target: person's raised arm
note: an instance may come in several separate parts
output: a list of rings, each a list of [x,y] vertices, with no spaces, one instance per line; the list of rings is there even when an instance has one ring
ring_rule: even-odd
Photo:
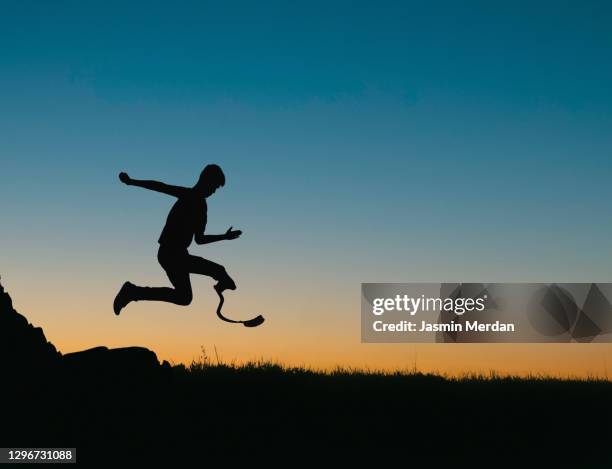
[[[130,178],[128,174],[122,171],[119,175],[120,180],[127,185],[132,185],[154,191],[162,193],[176,197],[179,197],[184,194],[187,190],[185,187],[169,185],[161,182],[149,180],[138,180]]]

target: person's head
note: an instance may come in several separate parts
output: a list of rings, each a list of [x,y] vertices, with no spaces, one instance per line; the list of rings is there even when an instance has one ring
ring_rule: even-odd
[[[200,177],[194,188],[204,197],[208,197],[214,193],[218,188],[225,185],[225,177],[223,172],[219,166],[215,164],[210,164],[205,167],[201,173]]]

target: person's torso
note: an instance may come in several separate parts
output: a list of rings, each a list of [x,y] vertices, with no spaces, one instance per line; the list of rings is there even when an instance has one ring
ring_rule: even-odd
[[[169,213],[166,222],[159,239],[160,244],[167,247],[186,248],[190,245],[196,232],[204,230],[206,219],[206,202],[204,198],[200,196],[197,197],[190,192],[189,194],[179,198],[175,203]]]

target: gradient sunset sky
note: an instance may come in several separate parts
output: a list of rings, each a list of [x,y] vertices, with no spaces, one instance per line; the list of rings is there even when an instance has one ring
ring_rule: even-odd
[[[612,345],[385,345],[360,343],[360,282],[612,282],[612,4],[608,2],[354,2],[104,2],[0,0],[0,275],[17,308],[65,353],[98,345],[150,347],[162,359],[186,363],[199,354],[201,344],[211,353],[214,345],[224,360],[266,358],[318,367],[346,366],[423,369],[450,372],[495,370],[514,373],[606,374]],[[119,183],[117,173],[191,186],[206,163],[219,163],[227,174],[226,186],[209,199],[209,232],[221,233],[231,225],[245,232],[239,240],[191,249],[194,253],[224,264],[240,288],[227,294],[226,314],[243,318],[263,313],[268,322],[253,331],[220,322],[214,315],[216,300],[211,279],[193,277],[195,301],[188,307],[143,302],[130,305],[118,319],[111,310],[112,299],[123,281],[162,286],[169,284],[156,260],[157,240],[173,199]]]

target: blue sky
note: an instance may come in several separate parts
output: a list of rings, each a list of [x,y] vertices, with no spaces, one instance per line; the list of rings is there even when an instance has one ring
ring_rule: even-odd
[[[352,295],[360,281],[610,281],[612,218],[610,214],[612,163],[612,6],[607,2],[75,2],[1,1],[0,25],[0,196],[3,220],[0,235],[0,261],[18,285],[63,263],[65,272],[89,271],[92,293],[97,282],[121,283],[125,263],[152,258],[142,269],[153,270],[155,244],[170,202],[158,195],[120,186],[115,175],[124,169],[134,176],[192,185],[204,164],[217,162],[226,170],[228,185],[209,201],[210,230],[219,232],[231,225],[246,231],[239,244],[211,247],[210,252],[242,274],[242,283],[264,287],[281,285],[299,301],[307,301],[298,285],[311,281],[318,291]],[[345,300],[346,318],[359,298]]]

